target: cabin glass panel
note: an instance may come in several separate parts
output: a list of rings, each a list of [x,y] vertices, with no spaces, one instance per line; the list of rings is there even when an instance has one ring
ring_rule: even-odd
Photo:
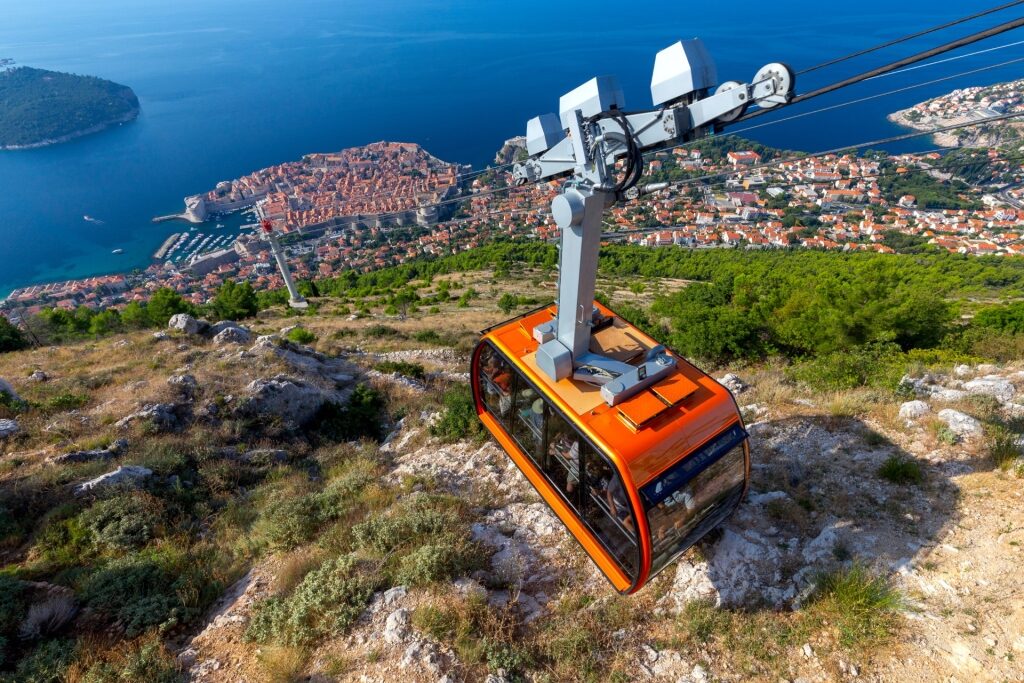
[[[588,449],[584,456],[585,482],[583,501],[583,517],[587,525],[632,577],[636,575],[639,554],[634,516],[620,475],[598,452]]]
[[[629,575],[635,577],[638,571],[639,552],[634,515],[620,475],[560,412],[553,408],[529,381],[488,344],[481,351],[478,382],[484,407],[496,418],[544,476],[550,486],[555,489]]]
[[[731,513],[743,494],[745,484],[746,458],[743,446],[746,434],[742,427],[735,425],[686,458],[640,490],[646,508],[651,536],[652,562],[649,576],[653,576]]]

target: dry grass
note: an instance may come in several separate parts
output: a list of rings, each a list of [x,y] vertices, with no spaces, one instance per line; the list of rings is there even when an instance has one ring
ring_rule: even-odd
[[[282,561],[276,573],[274,583],[274,592],[281,594],[288,594],[297,586],[308,573],[319,565],[324,559],[324,552],[317,548],[301,548],[287,555]]]
[[[264,683],[295,683],[306,679],[303,675],[308,659],[308,653],[305,649],[279,646],[263,646],[258,655],[258,660],[262,670]]]

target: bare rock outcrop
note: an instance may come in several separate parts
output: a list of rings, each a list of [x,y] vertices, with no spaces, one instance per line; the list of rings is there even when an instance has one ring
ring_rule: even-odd
[[[17,435],[21,430],[19,423],[13,419],[0,419],[0,439],[6,439]]]
[[[53,456],[47,459],[47,463],[54,465],[59,465],[107,460],[113,458],[122,454],[128,445],[127,439],[118,439],[105,448],[75,451]]]
[[[196,318],[188,314],[182,313],[171,317],[168,322],[168,328],[188,335],[195,335],[199,333],[200,329],[200,325]]]
[[[125,465],[79,485],[74,491],[77,496],[100,488],[121,485],[137,485],[154,474],[151,470],[145,467],[134,465]]]

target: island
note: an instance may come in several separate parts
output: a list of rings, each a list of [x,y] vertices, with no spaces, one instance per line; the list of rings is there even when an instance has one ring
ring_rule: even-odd
[[[28,149],[60,143],[136,119],[140,110],[138,98],[131,88],[98,77],[77,75],[21,66],[0,70],[0,150]]]

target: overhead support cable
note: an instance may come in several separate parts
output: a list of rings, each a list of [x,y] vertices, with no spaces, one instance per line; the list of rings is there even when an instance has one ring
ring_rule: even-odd
[[[744,171],[759,170],[829,155],[889,144],[900,141],[952,131],[1016,118],[1024,118],[1024,112],[1015,112],[985,118],[981,120],[943,126],[930,130],[913,132],[835,148],[810,154],[789,157],[785,159],[772,161],[745,167]],[[668,185],[674,187],[698,183],[706,180],[726,177],[737,174],[735,170],[731,170],[672,182]]]
[[[1024,26],[1024,16],[943,44],[925,51],[889,63],[801,95],[797,95],[790,100],[789,105],[797,104],[903,68],[926,60],[936,56]],[[738,118],[736,122],[752,119],[774,111],[774,109],[758,109]]]
[[[1018,0],[985,10],[936,26],[894,39],[878,45],[851,53],[841,57],[831,59],[797,72],[797,75],[802,75],[831,66],[890,47],[939,31],[1017,6],[1024,4],[1024,0]]]
[[[996,64],[961,72],[947,76],[860,98],[802,113],[754,125],[734,131],[730,131],[729,135],[738,135],[752,130],[834,110],[893,95],[978,73],[999,68],[1017,63],[1024,62],[1024,56]]]

